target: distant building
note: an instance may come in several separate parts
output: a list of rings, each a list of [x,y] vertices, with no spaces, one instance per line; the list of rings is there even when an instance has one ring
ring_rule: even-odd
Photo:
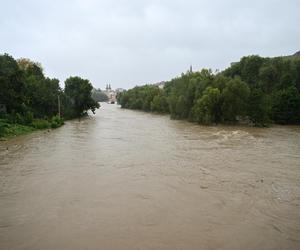
[[[106,84],[106,88],[104,92],[107,95],[108,99],[108,103],[111,103],[112,104],[116,102],[116,95],[117,95],[116,91],[115,91],[111,89],[111,85],[110,84]]]

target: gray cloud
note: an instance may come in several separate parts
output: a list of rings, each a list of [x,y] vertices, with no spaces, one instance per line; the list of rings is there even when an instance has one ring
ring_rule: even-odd
[[[0,45],[1,53],[7,52],[15,57],[27,57],[42,63],[48,76],[57,77],[63,82],[65,78],[71,75],[77,75],[90,79],[95,86],[103,88],[107,82],[114,87],[131,87],[135,85],[166,80],[171,78],[187,70],[190,64],[195,68],[209,67],[215,69],[222,69],[242,56],[250,54],[259,54],[263,56],[271,56],[291,54],[299,50],[300,32],[300,14],[300,2],[296,0],[285,1],[271,0],[260,1],[254,0],[248,2],[233,0],[226,1],[198,0],[167,0],[163,1],[131,0],[100,1],[92,0],[63,1],[53,0],[37,1],[29,0],[2,1],[2,12],[0,18]]]

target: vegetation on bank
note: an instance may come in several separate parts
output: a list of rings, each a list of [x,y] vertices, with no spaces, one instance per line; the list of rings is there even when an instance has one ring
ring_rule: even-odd
[[[54,116],[50,119],[34,119],[30,122],[26,122],[20,121],[19,122],[8,120],[10,119],[0,119],[0,137],[9,137],[16,136],[29,133],[30,132],[37,130],[44,129],[57,128],[63,125],[64,124],[64,120],[58,116]]]
[[[79,77],[69,77],[65,82],[65,87],[63,90],[59,84],[59,80],[54,78],[52,79],[45,76],[41,65],[28,59],[23,59],[16,60],[8,54],[0,55],[0,137],[12,136],[30,132],[37,129],[56,128],[62,125],[65,119],[72,119],[86,114],[88,110],[94,111],[101,106],[91,97],[93,88],[89,80],[83,79]]]
[[[26,134],[35,130],[36,130],[34,127],[30,126],[13,123],[11,123],[4,119],[0,119],[0,138],[5,136],[6,137],[16,136],[19,135]]]
[[[198,72],[188,72],[165,83],[163,90],[155,85],[150,85],[138,86],[125,92],[119,94],[117,98],[122,108],[126,108],[163,113],[169,113],[172,119],[187,119],[190,121],[205,124],[232,123],[245,122],[258,126],[265,126],[271,123],[286,124],[300,124],[300,57],[295,56],[289,57],[264,58],[256,55],[244,57],[238,62],[233,64],[224,71],[215,73],[208,69],[203,69]]]

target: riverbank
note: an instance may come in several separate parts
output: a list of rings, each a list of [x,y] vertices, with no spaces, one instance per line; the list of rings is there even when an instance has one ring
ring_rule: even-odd
[[[44,129],[57,128],[63,125],[64,124],[64,120],[63,119],[58,117],[59,116],[55,116],[50,119],[46,120],[47,119],[35,119],[31,122],[27,124],[21,124],[13,122],[11,122],[7,119],[0,119],[0,139],[3,140],[13,137],[30,133],[34,131],[40,130]]]

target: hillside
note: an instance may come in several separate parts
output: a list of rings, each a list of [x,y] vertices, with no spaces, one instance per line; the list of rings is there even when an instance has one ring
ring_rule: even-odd
[[[133,88],[119,95],[118,100],[122,107],[125,108],[165,113],[169,113],[173,119],[187,119],[191,121],[203,124],[232,123],[249,121],[249,123],[258,126],[264,126],[270,123],[287,124],[300,124],[300,62],[299,51],[294,56],[284,57],[265,58],[256,55],[246,56],[219,74],[215,74],[209,69],[203,69],[197,72],[189,72],[166,82],[162,90],[153,85],[147,85]]]

